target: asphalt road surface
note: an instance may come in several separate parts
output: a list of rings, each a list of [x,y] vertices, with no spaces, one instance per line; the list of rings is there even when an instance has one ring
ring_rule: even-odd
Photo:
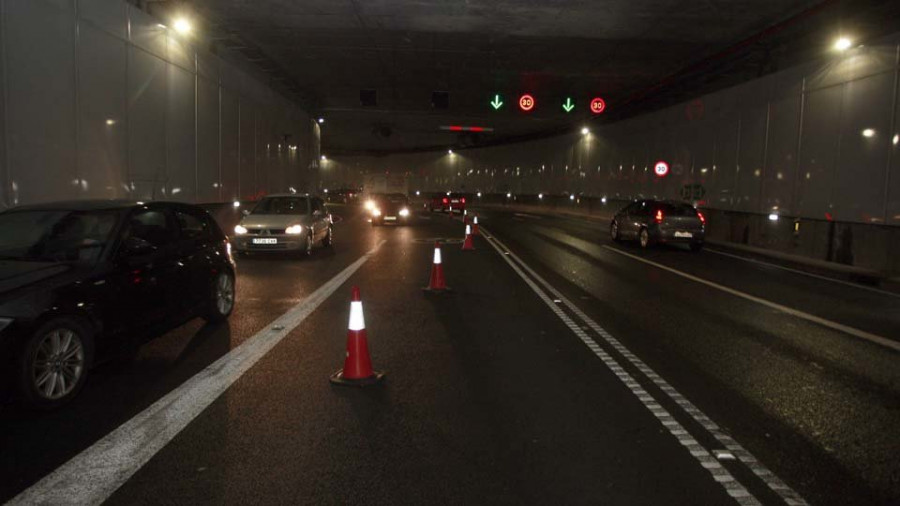
[[[311,258],[259,254],[238,260],[237,305],[230,322],[214,327],[194,321],[146,345],[136,359],[99,366],[76,401],[56,413],[33,413],[14,403],[0,408],[0,503],[231,504],[887,504],[900,502],[900,351],[900,296],[753,263],[708,249],[696,254],[676,247],[644,249],[610,242],[604,222],[491,209],[479,213],[482,235],[475,238],[476,251],[460,251],[463,223],[438,213],[419,215],[409,227],[371,227],[358,207],[338,207],[335,248],[317,250]],[[369,346],[375,368],[387,374],[383,384],[363,389],[336,387],[327,378],[343,365],[351,289],[361,288]],[[450,295],[424,294],[437,238],[450,239],[441,250]]]

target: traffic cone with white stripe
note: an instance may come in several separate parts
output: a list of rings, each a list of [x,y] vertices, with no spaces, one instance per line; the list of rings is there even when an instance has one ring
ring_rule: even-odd
[[[477,215],[473,215],[472,235],[475,236],[480,236],[478,221]]]
[[[463,222],[464,224],[468,224],[468,221],[467,210],[464,209],[462,212],[463,216]]]
[[[440,243],[435,241],[434,256],[430,279],[428,287],[423,288],[423,291],[434,293],[443,293],[448,291],[451,289],[446,286],[442,263]]]
[[[383,373],[373,370],[369,353],[362,305],[359,288],[355,285],[352,289],[352,295],[346,349],[345,361],[343,369],[336,372],[330,377],[330,381],[337,385],[362,387],[380,382],[384,377]]]
[[[463,251],[471,251],[475,250],[471,230],[471,226],[466,224],[466,233],[464,242],[462,248]]]

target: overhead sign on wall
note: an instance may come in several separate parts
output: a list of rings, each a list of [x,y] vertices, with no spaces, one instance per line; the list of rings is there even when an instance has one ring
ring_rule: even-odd
[[[591,112],[595,114],[600,114],[605,110],[606,106],[605,102],[601,97],[597,97],[592,99],[590,106]]]
[[[535,99],[529,94],[523,94],[519,99],[519,106],[522,111],[526,112],[530,112],[534,108],[535,104]]]

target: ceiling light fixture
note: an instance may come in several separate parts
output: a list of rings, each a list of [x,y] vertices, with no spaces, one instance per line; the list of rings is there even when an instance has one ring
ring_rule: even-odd
[[[845,37],[841,37],[837,39],[834,45],[834,49],[838,51],[844,51],[848,49],[853,45],[850,39]]]

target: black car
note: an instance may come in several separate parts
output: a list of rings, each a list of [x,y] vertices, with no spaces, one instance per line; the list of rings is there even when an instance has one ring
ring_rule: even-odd
[[[703,247],[705,239],[705,218],[702,213],[689,204],[681,202],[649,200],[638,200],[621,209],[613,218],[610,225],[610,235],[614,241],[637,240],[642,247],[646,248],[656,243],[687,243],[692,251],[699,251]]]
[[[407,196],[400,193],[390,193],[377,196],[373,199],[374,205],[370,211],[371,215],[371,222],[373,226],[383,225],[386,223],[405,224],[409,223],[411,216],[410,204]]]
[[[158,202],[83,201],[19,207],[0,212],[0,374],[7,394],[11,386],[26,403],[39,408],[54,408],[72,399],[83,385],[92,366],[124,352],[133,351],[145,341],[200,315],[212,323],[228,318],[234,306],[235,269],[226,237],[208,212],[193,205]]]

